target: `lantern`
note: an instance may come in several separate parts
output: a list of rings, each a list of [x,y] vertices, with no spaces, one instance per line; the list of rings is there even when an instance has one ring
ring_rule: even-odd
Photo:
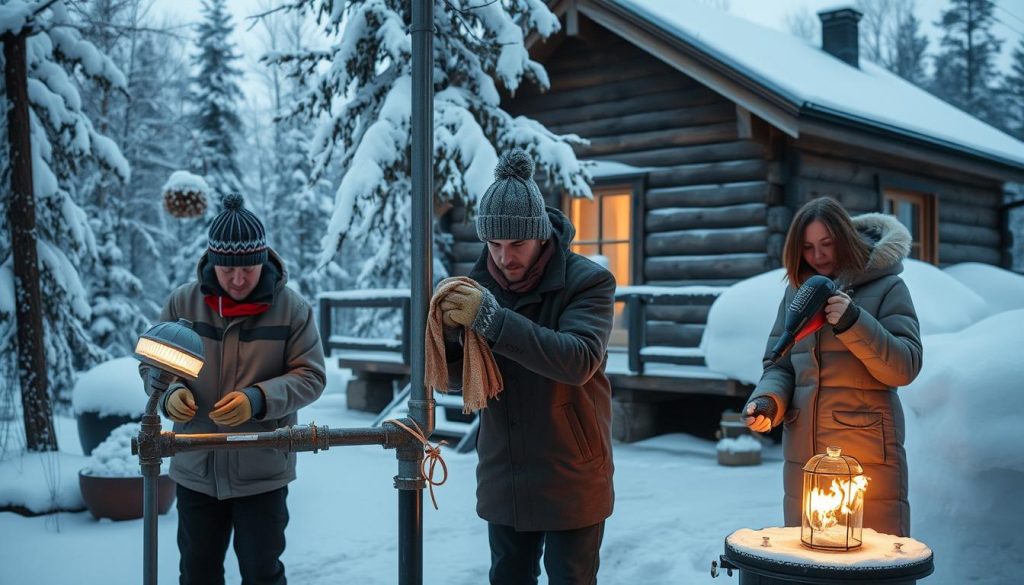
[[[814,456],[804,466],[801,542],[810,548],[837,551],[847,551],[859,547],[862,543],[864,493],[868,481],[859,462],[854,457],[842,455],[840,447],[827,447],[827,453]]]

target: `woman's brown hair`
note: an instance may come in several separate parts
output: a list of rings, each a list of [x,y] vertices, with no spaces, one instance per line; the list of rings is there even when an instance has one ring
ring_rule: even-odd
[[[826,228],[832,238],[835,257],[835,275],[854,274],[863,270],[870,256],[870,248],[860,237],[845,209],[832,197],[820,197],[809,201],[798,210],[793,219],[786,237],[782,258],[788,281],[795,289],[815,272],[803,259],[804,234],[808,224],[819,220]]]

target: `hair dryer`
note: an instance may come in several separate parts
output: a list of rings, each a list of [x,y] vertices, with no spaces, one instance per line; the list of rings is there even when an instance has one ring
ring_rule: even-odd
[[[830,278],[820,275],[815,275],[806,280],[797,291],[786,312],[783,332],[764,363],[764,368],[773,365],[787,353],[796,342],[820,329],[825,323],[824,307],[827,301],[837,290],[836,284]]]

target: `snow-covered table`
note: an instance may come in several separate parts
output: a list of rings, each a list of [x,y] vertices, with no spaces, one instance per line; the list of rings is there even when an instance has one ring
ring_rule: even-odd
[[[928,546],[912,538],[895,536],[864,529],[862,546],[847,552],[833,552],[809,549],[800,542],[800,527],[777,527],[757,530],[739,529],[725,539],[725,554],[721,555],[721,565],[726,570],[739,569],[739,585],[820,584],[861,584],[912,585],[933,572],[933,553]]]

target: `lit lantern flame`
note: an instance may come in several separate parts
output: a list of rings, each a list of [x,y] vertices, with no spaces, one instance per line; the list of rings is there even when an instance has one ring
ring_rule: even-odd
[[[833,479],[829,491],[825,491],[815,487],[808,492],[807,519],[811,527],[816,531],[823,532],[839,523],[840,519],[851,515],[862,500],[860,497],[865,490],[869,479],[863,475],[858,475],[849,480],[843,480]]]

